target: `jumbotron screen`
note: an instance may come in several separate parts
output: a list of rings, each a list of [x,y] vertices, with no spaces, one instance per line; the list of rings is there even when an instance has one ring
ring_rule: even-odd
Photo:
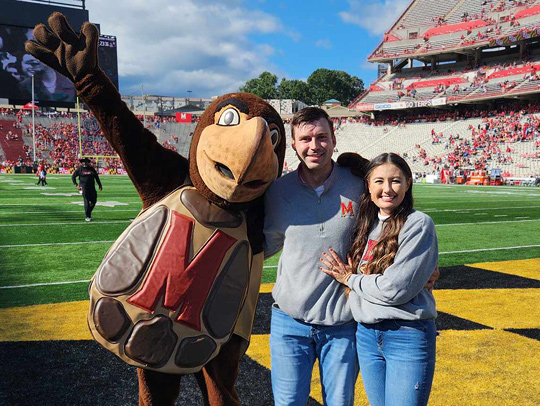
[[[38,102],[46,102],[50,105],[56,103],[74,103],[76,98],[74,87],[70,81],[25,52],[25,42],[32,38],[33,29],[29,28],[0,25],[0,98],[6,98],[12,101],[28,102],[32,100],[32,75],[34,75],[34,99]],[[118,81],[116,37],[101,35],[100,37],[98,54],[100,65],[118,89]]]

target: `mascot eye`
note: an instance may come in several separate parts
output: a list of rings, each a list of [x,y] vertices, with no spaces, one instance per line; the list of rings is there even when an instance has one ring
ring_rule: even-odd
[[[240,121],[240,117],[238,111],[233,108],[229,108],[222,113],[219,119],[218,124],[219,125],[225,126],[229,126],[238,125]]]
[[[275,129],[274,129],[270,131],[270,133],[272,145],[275,148],[278,143],[280,139],[280,135],[279,130]]]

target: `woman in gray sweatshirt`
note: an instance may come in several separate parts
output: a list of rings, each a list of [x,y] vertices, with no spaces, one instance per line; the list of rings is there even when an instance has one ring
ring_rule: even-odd
[[[413,209],[412,182],[412,173],[406,162],[396,154],[386,153],[375,157],[368,166],[366,176],[366,186],[359,207],[354,241],[346,263],[331,249],[329,254],[323,253],[321,270],[350,289],[349,300],[353,315],[358,324],[356,337],[358,359],[367,396],[372,406],[398,405],[409,406],[422,406],[427,405],[434,373],[436,332],[434,320],[437,314],[433,294],[425,286],[437,265],[438,247],[434,224],[430,217]]]

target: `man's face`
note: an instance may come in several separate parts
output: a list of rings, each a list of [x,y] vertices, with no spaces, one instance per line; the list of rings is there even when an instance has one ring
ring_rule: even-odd
[[[294,136],[292,140],[292,146],[300,159],[308,170],[319,171],[331,167],[331,160],[336,142],[335,136],[332,135],[330,126],[327,120],[323,118],[309,123],[302,123],[294,128]]]

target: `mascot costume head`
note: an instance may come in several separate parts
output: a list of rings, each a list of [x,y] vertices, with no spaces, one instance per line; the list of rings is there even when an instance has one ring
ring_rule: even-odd
[[[129,110],[112,84],[99,67],[97,58],[98,32],[94,24],[84,23],[79,35],[73,31],[62,14],[54,13],[49,19],[49,28],[42,24],[35,26],[34,41],[27,42],[26,48],[28,52],[72,81],[78,94],[95,115],[105,136],[119,155],[143,202],[143,211],[110,248],[90,285],[90,309],[87,322],[96,341],[128,363],[139,367],[140,405],[172,404],[179,391],[180,376],[195,372],[206,403],[213,405],[240,405],[234,386],[240,359],[249,341],[262,271],[263,211],[262,196],[271,183],[281,173],[285,148],[285,132],[280,116],[267,102],[251,94],[235,93],[220,97],[206,109],[194,133],[188,160],[160,145],[155,138]]]

